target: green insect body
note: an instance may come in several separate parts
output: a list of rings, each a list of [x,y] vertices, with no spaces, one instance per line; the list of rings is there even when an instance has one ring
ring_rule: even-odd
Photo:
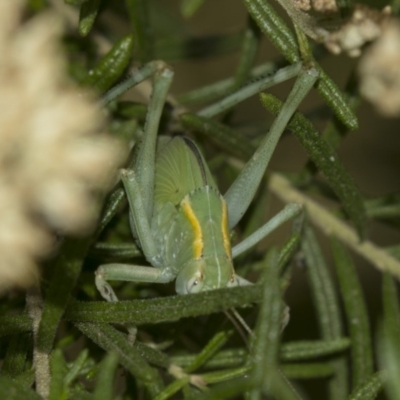
[[[228,215],[226,202],[218,190],[207,165],[195,143],[187,138],[175,137],[171,139],[165,138],[158,141],[160,148],[157,155],[155,170],[154,205],[151,227],[157,246],[161,250],[156,262],[165,266],[171,270],[172,275],[177,276],[176,285],[176,291],[181,294],[237,285],[233,267],[228,227]]]
[[[200,151],[192,140],[182,137],[158,137],[157,132],[162,109],[173,74],[164,64],[156,63],[145,67],[132,77],[133,81],[139,81],[155,68],[155,84],[149,112],[142,141],[139,146],[133,169],[123,170],[121,176],[129,204],[132,233],[150,266],[145,266],[115,263],[102,265],[96,270],[96,285],[102,296],[109,301],[119,301],[108,282],[113,280],[139,282],[167,283],[176,279],[176,291],[181,294],[191,293],[225,287],[250,284],[251,283],[235,274],[232,259],[252,247],[279,225],[298,214],[302,207],[297,204],[289,204],[272,219],[231,249],[228,230],[234,228],[247,210],[259,186],[275,147],[289,120],[318,77],[318,72],[312,68],[301,72],[277,118],[255,152],[226,193],[222,196]]]

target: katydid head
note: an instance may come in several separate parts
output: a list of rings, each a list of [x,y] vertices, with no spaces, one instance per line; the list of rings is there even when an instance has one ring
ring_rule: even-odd
[[[176,293],[181,294],[197,293],[200,292],[220,288],[237,286],[238,282],[233,268],[232,261],[225,256],[211,256],[209,257],[205,257],[191,261],[181,270],[176,279]]]

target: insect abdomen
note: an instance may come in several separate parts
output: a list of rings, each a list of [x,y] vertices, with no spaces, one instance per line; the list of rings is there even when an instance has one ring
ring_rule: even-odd
[[[224,200],[217,190],[208,186],[205,186],[190,193],[184,197],[179,206],[176,222],[172,227],[170,232],[167,246],[168,246],[169,259],[175,263],[178,271],[191,260],[221,256],[231,260],[231,251],[228,230],[226,205]]]

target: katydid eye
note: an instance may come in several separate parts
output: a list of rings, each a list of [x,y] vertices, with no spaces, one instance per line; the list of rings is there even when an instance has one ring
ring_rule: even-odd
[[[203,284],[203,280],[196,276],[194,277],[192,277],[187,283],[187,288],[186,286],[187,292],[188,293],[197,293],[201,291],[202,289]]]

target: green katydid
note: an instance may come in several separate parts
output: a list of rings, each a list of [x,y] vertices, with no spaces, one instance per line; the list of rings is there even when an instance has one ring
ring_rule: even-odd
[[[301,70],[283,108],[254,154],[226,193],[221,195],[201,152],[193,140],[183,137],[157,137],[157,130],[162,109],[173,74],[167,67],[158,65],[154,71],[151,66],[141,70],[133,80],[139,81],[147,77],[151,71],[155,72],[155,83],[148,113],[152,118],[147,117],[143,137],[133,169],[122,170],[121,177],[129,203],[131,228],[134,237],[150,266],[143,266],[123,264],[108,264],[100,266],[96,272],[96,285],[102,296],[109,301],[118,301],[117,297],[107,280],[165,283],[176,280],[176,291],[180,294],[192,293],[225,287],[249,284],[247,280],[236,275],[233,266],[233,258],[250,248],[267,235],[272,229],[296,215],[300,209],[299,204],[289,204],[271,220],[247,238],[231,249],[229,230],[235,227],[249,206],[262,179],[274,149],[289,120],[318,77],[316,69]]]

